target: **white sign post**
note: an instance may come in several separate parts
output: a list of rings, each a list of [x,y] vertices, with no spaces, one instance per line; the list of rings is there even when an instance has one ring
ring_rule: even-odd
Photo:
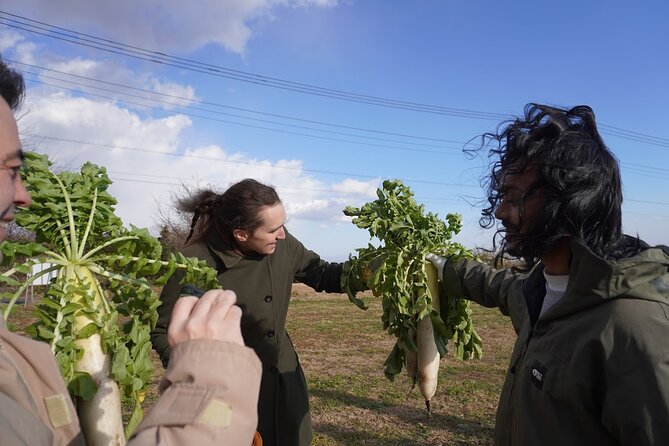
[[[56,271],[52,271],[42,275],[34,280],[29,286],[26,290],[24,302],[27,307],[29,300],[32,301],[34,298],[34,286],[43,286],[48,285],[56,276]],[[51,268],[55,264],[47,263],[39,263],[41,264],[36,264],[31,267],[31,273],[27,276],[29,278],[38,274],[47,269]]]

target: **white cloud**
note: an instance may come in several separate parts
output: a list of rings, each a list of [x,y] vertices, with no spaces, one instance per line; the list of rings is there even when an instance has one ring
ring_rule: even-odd
[[[339,192],[354,194],[357,194],[363,197],[371,197],[375,196],[378,187],[381,180],[379,177],[368,181],[362,181],[351,179],[347,179],[340,183],[333,186],[333,189]]]
[[[0,30],[0,52],[3,52],[11,48],[16,46],[20,41],[24,40],[23,36],[12,30]]]
[[[349,205],[357,206],[371,200],[375,199],[380,180],[376,179],[367,181],[362,181],[351,179],[345,179],[341,182],[328,185],[317,181],[313,181],[297,185],[292,189],[285,186],[283,195],[291,198],[296,196],[295,200],[287,201],[286,207],[288,216],[307,220],[326,221],[332,223],[347,222],[351,219],[343,215],[343,209]]]
[[[290,2],[286,2],[284,3],[292,4],[298,7],[306,7],[315,6],[328,8],[329,7],[334,7],[340,2],[337,0],[297,0]]]
[[[289,218],[296,218],[313,221],[320,221],[334,223],[341,223],[349,220],[343,214],[343,209],[351,202],[341,199],[328,200],[318,199],[290,202],[285,205]]]
[[[0,53],[3,57],[3,59],[13,59],[21,63],[33,64],[36,58],[35,53],[37,47],[33,42],[26,40],[23,36],[12,30],[0,30]],[[7,57],[8,53],[11,57]]]
[[[18,122],[26,149],[46,153],[61,168],[76,169],[86,160],[106,167],[114,183],[109,190],[118,199],[117,212],[125,223],[155,230],[158,207],[168,209],[171,198],[182,189],[182,185],[193,187],[209,187],[222,191],[232,183],[244,178],[251,177],[276,187],[286,206],[290,218],[334,223],[344,221],[342,210],[346,204],[372,191],[372,183],[347,180],[329,185],[325,184],[303,171],[301,160],[261,160],[212,144],[206,146],[185,148],[180,145],[181,134],[192,125],[190,118],[177,114],[158,119],[145,118],[116,104],[57,93],[39,96],[32,95],[28,113]]]
[[[194,88],[190,86],[186,86],[171,82],[165,82],[155,78],[151,78],[147,81],[152,91],[161,95],[161,100],[168,102],[170,105],[164,108],[170,109],[174,106],[186,106],[191,104],[195,100],[197,100]]]
[[[73,97],[62,92],[42,97],[32,97],[28,105],[28,112],[23,119],[29,133],[80,141],[99,142],[103,144],[111,144],[121,147],[131,147],[160,152],[174,152],[177,147],[179,133],[185,128],[191,125],[190,119],[182,115],[178,115],[157,119],[141,119],[138,115],[111,102],[102,102],[80,97]],[[111,153],[115,153],[122,149],[105,149]]]
[[[35,54],[36,49],[37,49],[36,45],[31,42],[21,42],[16,45],[15,51],[17,55],[20,62],[30,64],[34,64],[36,59]]]
[[[211,43],[220,45],[232,52],[243,54],[247,44],[253,35],[252,27],[256,20],[272,19],[271,13],[274,8],[282,6],[313,7],[334,7],[338,2],[334,0],[206,0],[194,2],[179,0],[170,0],[138,2],[134,0],[116,0],[112,2],[81,0],[23,0],[13,7],[13,12],[35,20],[70,28],[148,49],[187,53]]]
[[[88,94],[106,97],[115,97],[125,102],[129,107],[144,110],[148,108],[161,108],[167,110],[171,110],[179,106],[187,106],[198,100],[193,87],[159,79],[149,73],[138,73],[132,70],[109,61],[76,58],[70,60],[53,62],[48,65],[47,69],[41,72],[43,79],[50,84],[62,85],[68,88],[80,90]],[[104,82],[95,82],[96,78]],[[59,80],[54,79],[64,79],[64,82]]]
[[[76,58],[70,60],[53,63],[49,65],[49,68],[54,70],[85,77],[97,78],[104,74],[106,78],[113,70],[109,69],[109,65],[102,62],[89,59]]]

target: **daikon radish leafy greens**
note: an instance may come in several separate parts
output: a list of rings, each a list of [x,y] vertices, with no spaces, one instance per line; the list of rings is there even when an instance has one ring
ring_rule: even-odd
[[[176,269],[185,271],[184,282],[195,283],[204,288],[217,288],[216,271],[197,259],[187,258],[180,254],[172,254],[161,260],[162,246],[147,230],[134,227],[126,228],[114,213],[115,199],[106,191],[111,183],[104,168],[86,162],[79,172],[52,173],[47,156],[28,152],[24,164],[25,184],[33,199],[30,209],[17,211],[16,220],[19,225],[35,233],[35,242],[4,242],[0,248],[11,268],[0,275],[0,282],[16,290],[0,294],[0,298],[10,301],[3,311],[6,320],[15,302],[31,283],[48,274],[54,274],[55,278],[46,288],[45,295],[36,308],[37,321],[27,329],[32,336],[49,344],[71,393],[75,398],[83,430],[89,444],[96,444],[96,437],[121,444],[142,418],[141,399],[152,378],[150,331],[157,321],[158,296],[153,287],[163,285]],[[133,412],[124,434],[121,420],[120,399],[132,407]],[[48,265],[39,272],[31,275],[34,265]]]
[[[384,373],[391,381],[406,366],[407,352],[417,352],[415,336],[418,321],[429,316],[433,324],[435,341],[441,357],[447,355],[447,343],[452,340],[454,357],[461,359],[478,358],[482,356],[482,343],[472,324],[470,305],[467,300],[452,296],[441,295],[441,313],[433,309],[434,299],[440,299],[428,288],[426,254],[431,253],[449,257],[453,260],[474,257],[471,251],[450,239],[461,230],[461,217],[457,214],[448,214],[444,221],[430,211],[426,213],[423,205],[416,202],[410,189],[398,180],[386,180],[377,192],[377,199],[357,208],[349,206],[344,211],[345,215],[353,217],[352,222],[359,228],[368,230],[370,236],[382,242],[378,247],[370,243],[366,248],[357,249],[357,256],[351,256],[350,260],[355,264],[349,271],[362,270],[374,260],[383,259],[382,263],[367,279],[367,285],[382,301],[383,311],[382,318],[383,328],[398,339],[384,364]],[[347,290],[350,300],[361,308],[366,308],[365,303],[354,292]]]

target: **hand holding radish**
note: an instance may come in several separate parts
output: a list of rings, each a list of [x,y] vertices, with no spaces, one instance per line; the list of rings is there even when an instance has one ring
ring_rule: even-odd
[[[234,305],[236,301],[236,296],[234,292],[229,290],[210,290],[199,299],[193,296],[186,296],[179,299],[175,304],[168,329],[168,341],[171,347],[185,341],[197,339],[210,339],[231,342],[244,345],[240,327],[242,311],[238,306]]]
[[[437,254],[429,253],[425,255],[425,259],[429,261],[436,267],[438,275],[438,280],[441,281],[443,280],[443,274],[444,266],[448,260],[446,257],[435,255]]]

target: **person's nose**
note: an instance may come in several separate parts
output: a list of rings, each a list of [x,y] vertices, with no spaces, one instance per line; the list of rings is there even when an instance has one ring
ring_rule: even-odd
[[[277,232],[277,239],[282,240],[286,238],[285,229],[283,226]]]
[[[31,205],[32,201],[30,194],[27,190],[23,182],[19,176],[17,176],[17,184],[15,185],[14,196],[14,205],[22,207],[28,207]]]
[[[498,205],[495,210],[494,214],[497,219],[503,221],[509,218],[509,212],[508,205],[503,202],[505,201],[501,201]]]

